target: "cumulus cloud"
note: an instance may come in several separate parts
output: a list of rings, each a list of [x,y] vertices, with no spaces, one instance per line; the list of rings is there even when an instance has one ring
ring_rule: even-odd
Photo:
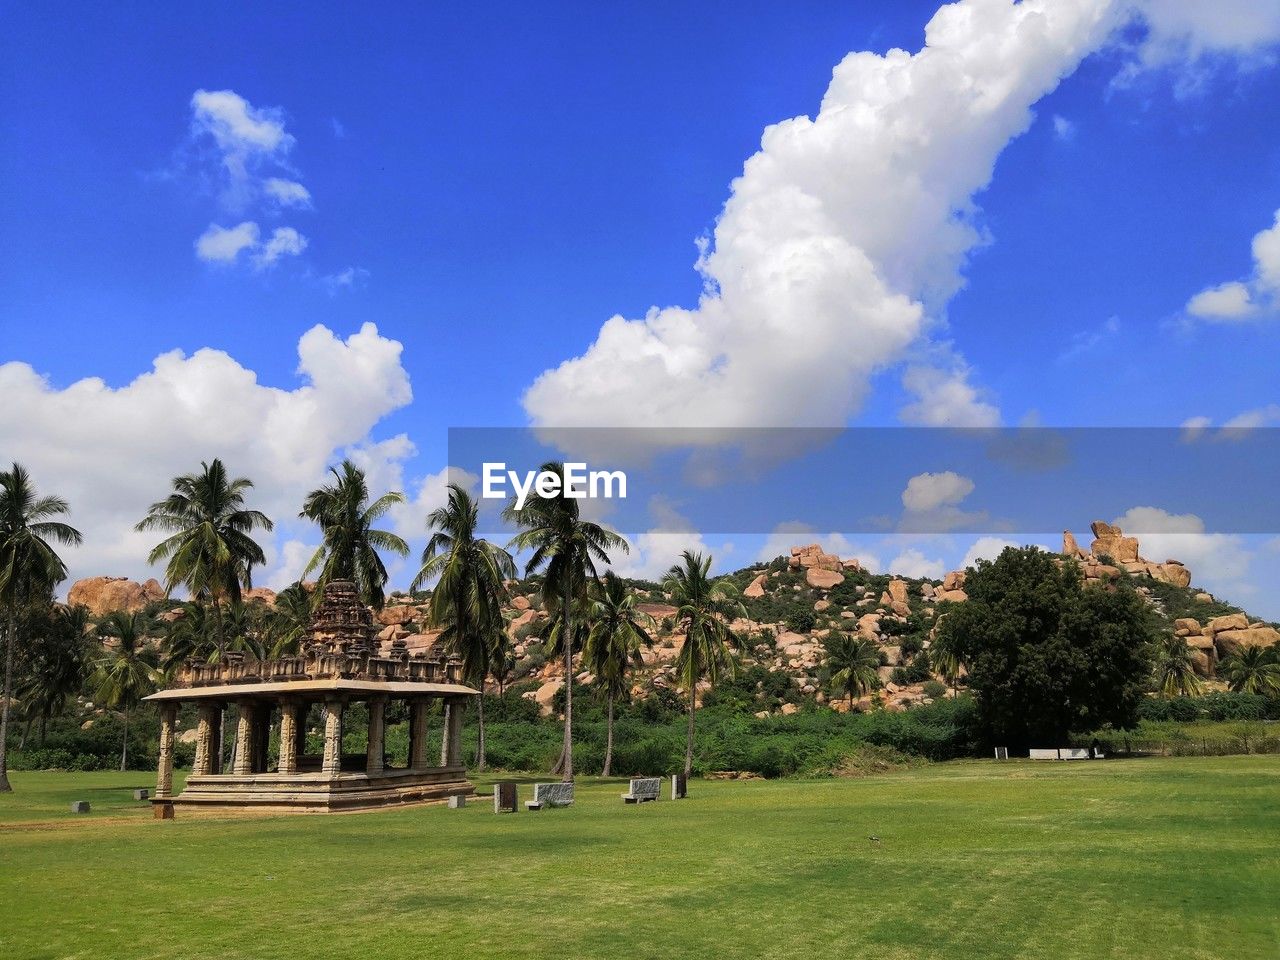
[[[1176,61],[1184,63],[1210,56],[1230,56],[1243,65],[1250,66],[1271,61],[1275,45],[1280,41],[1280,6],[1268,0],[1216,0],[1212,4],[1201,0],[1137,0],[1136,5],[1149,30],[1141,48],[1141,58],[1146,65],[1158,65]]]
[[[233,227],[225,228],[213,223],[195,242],[196,257],[203,261],[217,263],[234,263],[242,252],[256,248],[259,244],[260,230],[257,223],[250,221],[245,221]]]
[[[941,579],[947,571],[944,561],[940,559],[927,557],[919,548],[909,548],[904,550],[891,560],[888,565],[888,572],[902,577],[915,578]]]
[[[732,543],[710,544],[676,508],[662,497],[653,497],[648,504],[655,526],[648,531],[626,537],[629,552],[612,551],[609,567],[620,576],[659,582],[670,568],[680,561],[680,554],[686,550],[713,557],[713,572],[725,569],[725,559],[733,554]]]
[[[1052,125],[1055,139],[1060,142],[1069,143],[1075,139],[1077,132],[1077,125],[1072,121],[1060,115],[1055,114],[1052,119]]]
[[[982,399],[980,391],[969,382],[970,370],[961,364],[948,369],[929,366],[912,366],[907,368],[902,379],[903,387],[915,397],[914,401],[904,406],[898,415],[908,425],[936,427],[994,427],[1000,425],[1001,419],[998,407]]]
[[[946,471],[937,473],[924,473],[911,477],[901,496],[905,509],[911,512],[925,512],[933,510],[940,506],[957,504],[970,494],[975,488],[973,481],[952,471]]]
[[[254,256],[255,262],[259,267],[269,267],[282,257],[300,255],[307,246],[308,242],[296,229],[289,227],[278,227],[273,232],[271,236],[256,252]]]
[[[170,477],[198,469],[201,461],[221,457],[233,473],[256,481],[249,501],[280,523],[279,541],[304,540],[314,532],[295,519],[306,492],[323,480],[327,466],[346,448],[368,442],[369,433],[383,417],[411,402],[409,377],[401,364],[401,344],[380,335],[372,323],[343,340],[322,325],[311,328],[298,340],[298,384],[287,389],[260,383],[257,374],[224,352],[205,348],[189,356],[177,350],[157,356],[151,369],[118,388],[92,377],[62,387],[49,381],[25,362],[0,364],[0,444],[6,456],[26,464],[41,489],[68,498],[74,523],[85,535],[85,545],[66,554],[73,578],[101,574],[148,576],[145,557],[157,536],[135,533],[132,529],[150,503],[167,494]],[[276,562],[288,561],[288,550],[271,545]],[[262,570],[263,583],[275,573]]]
[[[1277,211],[1274,224],[1255,235],[1252,242],[1253,275],[1243,281],[1229,281],[1203,290],[1188,301],[1185,311],[1191,316],[1210,322],[1229,323],[1242,321],[1273,314],[1280,305],[1280,211]]]
[[[972,196],[988,184],[1000,150],[1032,122],[1031,105],[1056,86],[1108,32],[1114,12],[1108,0],[1071,2],[970,0],[942,7],[926,27],[925,46],[920,52],[851,53],[837,66],[816,117],[800,116],[766,128],[759,151],[745,163],[697,264],[706,288],[696,308],[653,308],[641,319],[610,318],[585,353],[543,373],[525,393],[524,406],[536,425],[839,425],[860,408],[873,373],[900,360],[962,283],[961,271],[970,252],[986,240]],[[960,422],[991,425],[996,410],[960,392],[946,393],[947,378],[920,376],[929,395],[907,419],[922,422],[957,422],[957,416],[940,409],[949,395],[958,397]]]

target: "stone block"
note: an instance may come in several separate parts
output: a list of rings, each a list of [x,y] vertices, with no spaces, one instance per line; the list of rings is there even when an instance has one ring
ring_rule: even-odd
[[[448,797],[448,801],[447,801],[449,809],[461,809],[465,807],[466,802],[466,798],[464,795],[456,794]]]
[[[140,789],[135,789],[133,792],[133,799],[136,801],[144,801],[149,799],[150,795],[150,791],[145,788]]]
[[[75,801],[70,804],[70,812],[77,814],[86,814],[90,812],[91,806],[88,801]]]

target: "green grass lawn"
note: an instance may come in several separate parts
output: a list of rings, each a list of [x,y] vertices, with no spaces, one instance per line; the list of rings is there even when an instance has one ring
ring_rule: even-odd
[[[361,958],[851,958],[1280,958],[1280,756],[1119,760],[1097,763],[959,762],[859,780],[694,782],[688,801],[623,806],[618,781],[581,780],[575,808],[498,817],[482,800],[458,812],[437,806],[351,815],[152,820],[148,806],[131,801],[130,788],[150,785],[145,774],[17,773],[14,795],[0,796],[0,958]],[[73,798],[93,803],[87,817],[66,812]]]

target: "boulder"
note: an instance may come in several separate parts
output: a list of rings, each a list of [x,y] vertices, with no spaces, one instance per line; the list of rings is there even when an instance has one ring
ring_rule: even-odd
[[[878,614],[866,614],[858,619],[857,625],[859,634],[868,639],[876,639],[879,633],[880,617]]]
[[[276,603],[276,592],[268,588],[262,587],[256,587],[245,591],[242,596],[242,600],[246,603],[250,603],[256,601],[264,603],[267,607],[274,607]]]
[[[417,612],[415,607],[406,604],[385,606],[375,614],[377,622],[383,626],[402,625],[415,619]]]
[[[1099,521],[1095,521],[1090,525],[1094,536],[1090,551],[1095,557],[1108,556],[1118,562],[1139,561],[1138,542],[1136,538],[1123,536],[1121,528]]]
[[[531,607],[531,602],[526,596],[519,595],[512,598],[511,605],[515,610],[522,611],[527,610]]]
[[[1241,630],[1247,630],[1250,625],[1247,617],[1241,613],[1215,617],[1207,622],[1202,631],[1205,635],[1210,636],[1222,631]]]
[[[541,685],[534,694],[533,698],[539,708],[540,715],[545,717],[551,715],[553,711],[552,706],[555,697],[564,684],[561,680],[552,680]]]
[[[831,601],[824,599],[816,601],[813,608],[815,612],[822,612],[828,609],[832,606]]]
[[[1069,531],[1063,531],[1063,543],[1062,554],[1068,557],[1079,559],[1084,559],[1086,555],[1082,548],[1080,548],[1073,534]]]
[[[900,603],[904,605],[908,603],[908,584],[904,581],[896,578],[889,581],[887,588],[887,593],[891,599],[891,603]]]
[[[958,571],[953,571],[945,575],[942,585],[942,592],[950,592],[963,590],[966,577],[966,572],[962,570]]]
[[[839,573],[843,568],[843,564],[837,555],[825,553],[819,544],[811,544],[803,547],[792,547],[789,565],[794,568],[811,569],[817,568]]]
[[[937,594],[936,599],[940,602],[964,602],[968,600],[967,593],[962,589],[954,589],[952,590],[945,590]]]
[[[1167,560],[1164,564],[1156,566],[1155,578],[1184,589],[1190,586],[1191,579],[1191,572],[1177,560]]]
[[[1187,636],[1200,634],[1202,630],[1200,623],[1196,620],[1191,618],[1179,618],[1174,621],[1175,633],[1180,636]]]
[[[812,587],[819,589],[830,589],[842,583],[844,579],[843,575],[828,569],[810,566],[806,572],[806,582]]]
[[[1223,657],[1230,656],[1247,647],[1270,647],[1280,644],[1280,631],[1270,627],[1222,630],[1214,635],[1214,640],[1219,654]]]
[[[767,575],[763,573],[755,577],[747,587],[743,590],[743,596],[749,598],[762,598],[765,594],[764,585],[767,580]]]
[[[85,606],[94,617],[101,617],[116,611],[139,612],[149,604],[163,599],[166,595],[163,587],[154,578],[140,584],[125,577],[110,577],[102,576],[79,580],[71,586],[67,598],[69,606]]]
[[[1197,602],[1204,603],[1214,603],[1214,597],[1208,593],[1202,592],[1196,594],[1193,599]]]

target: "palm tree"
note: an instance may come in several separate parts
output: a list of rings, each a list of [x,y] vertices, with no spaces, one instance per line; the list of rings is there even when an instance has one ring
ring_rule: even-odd
[[[185,602],[177,611],[180,615],[166,623],[163,629],[165,641],[162,667],[166,675],[172,676],[189,660],[200,660],[211,663],[217,662],[221,654],[212,617],[205,606],[195,602]]]
[[[684,774],[687,779],[692,771],[697,684],[704,679],[715,685],[722,673],[734,671],[734,662],[729,648],[738,646],[738,639],[728,626],[733,617],[746,617],[746,610],[736,598],[737,588],[730,580],[709,578],[712,557],[687,550],[682,553],[682,563],[671,567],[661,586],[677,609],[673,620],[686,636],[676,659],[676,673],[688,696],[688,722]]]
[[[348,459],[343,461],[339,468],[330,468],[336,482],[322,486],[308,494],[300,515],[317,523],[321,528],[323,541],[303,572],[303,577],[320,568],[319,584],[321,588],[332,580],[348,580],[354,582],[363,601],[376,609],[384,605],[384,590],[388,575],[378,551],[383,550],[407,557],[410,549],[403,539],[391,532],[374,529],[373,525],[395,505],[403,503],[405,499],[401,492],[388,492],[370,504],[365,473]]]
[[[18,688],[18,695],[24,704],[29,727],[32,720],[38,718],[40,742],[45,742],[48,720],[61,712],[67,700],[81,690],[89,672],[90,662],[86,635],[89,625],[88,609],[79,605],[71,607],[52,605],[47,611],[42,629],[33,635],[31,646],[27,653],[26,676]]]
[[[929,660],[935,672],[942,676],[952,691],[953,698],[958,694],[957,684],[963,665],[961,659],[950,644],[944,641],[944,637],[939,637],[929,649]]]
[[[265,626],[265,639],[271,657],[276,658],[296,654],[310,630],[313,596],[299,583],[294,583],[279,592],[276,596],[274,608],[267,615]]]
[[[843,632],[829,636],[824,643],[828,665],[831,671],[831,683],[833,690],[837,690],[846,695],[851,709],[855,698],[863,696],[879,685],[878,670],[881,664],[879,649],[872,641]]]
[[[171,534],[154,547],[147,559],[150,565],[165,561],[166,592],[183,585],[197,604],[213,604],[215,641],[218,657],[226,648],[226,633],[222,621],[222,603],[240,604],[242,590],[252,587],[252,567],[266,563],[264,552],[251,536],[255,529],[273,530],[272,521],[259,511],[244,509],[244,493],[254,485],[245,477],[230,479],[220,458],[208,463],[202,462],[200,472],[176,477],[172,480],[173,493],[150,506],[146,517],[135,526],[138,531],[159,530]]]
[[[1196,696],[1202,691],[1202,684],[1195,672],[1192,654],[1184,639],[1168,633],[1159,643],[1157,653],[1155,668],[1155,685],[1161,695],[1167,698],[1179,696]]]
[[[441,630],[440,641],[461,660],[464,678],[479,688],[478,719],[477,769],[485,769],[484,682],[504,636],[502,605],[507,593],[504,581],[515,576],[515,564],[507,551],[484,539],[477,538],[478,506],[463,487],[453,482],[448,487],[448,504],[429,513],[426,522],[432,534],[421,556],[421,567],[409,589],[418,590],[429,580],[438,579],[428,604],[430,625]]]
[[[13,664],[19,608],[30,598],[47,591],[66,578],[67,569],[49,542],[73,546],[81,543],[81,535],[76,529],[54,518],[70,512],[66,501],[56,496],[38,496],[26,470],[14,462],[10,471],[0,472],[0,600],[6,615],[5,663],[2,700],[0,704],[0,792],[10,792],[12,788],[7,777],[7,740],[10,703],[13,693]]]
[[[609,570],[592,594],[591,625],[584,651],[584,658],[595,675],[597,687],[607,701],[607,732],[606,749],[602,776],[611,776],[615,702],[628,693],[627,676],[629,666],[642,664],[641,646],[652,646],[653,640],[646,628],[652,626],[654,618],[636,608],[636,596],[619,577]]]
[[[552,461],[542,465],[542,472],[559,474],[563,480],[556,495],[545,497],[536,492],[518,510],[513,499],[503,516],[523,528],[508,544],[508,549],[533,551],[526,565],[526,575],[545,567],[545,577],[541,588],[543,604],[550,616],[561,616],[568,637],[575,637],[573,622],[575,602],[585,599],[588,581],[596,579],[597,567],[609,564],[609,550],[629,551],[625,540],[603,526],[581,518],[578,499],[565,496],[564,464]],[[563,644],[565,704],[564,734],[561,755],[557,764],[565,782],[573,781],[572,734],[573,642]]]
[[[145,696],[155,689],[161,678],[155,654],[146,644],[150,622],[144,614],[118,611],[109,615],[100,626],[101,635],[115,642],[106,648],[94,674],[95,699],[107,707],[121,710],[123,714],[123,733],[120,772],[127,770],[127,746],[130,710]]]
[[[1219,669],[1219,673],[1228,683],[1230,689],[1234,691],[1271,697],[1280,696],[1280,663],[1273,648],[1266,648],[1250,646],[1243,648],[1232,656],[1224,660]]]

